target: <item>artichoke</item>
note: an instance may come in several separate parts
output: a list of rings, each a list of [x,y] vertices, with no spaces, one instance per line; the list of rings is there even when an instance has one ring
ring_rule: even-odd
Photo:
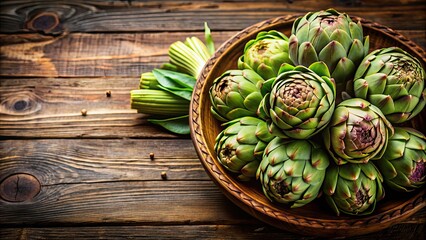
[[[266,94],[260,105],[258,112],[259,116],[265,116],[270,117],[270,131],[275,135],[283,138],[306,139],[314,135],[323,129],[327,125],[331,118],[335,105],[335,88],[326,65],[322,62],[318,62],[313,64],[308,68],[301,66],[294,67],[286,63],[281,67],[280,74],[275,80],[270,93]]]
[[[251,40],[246,44],[244,49],[244,53],[238,60],[238,69],[251,69],[258,73],[262,77],[266,80],[277,76],[281,64],[286,63],[292,63],[289,58],[288,51],[288,38],[282,33],[274,30],[268,31],[270,32],[263,31],[258,34],[256,38]]]
[[[338,93],[346,86],[346,81],[352,79],[357,66],[367,54],[369,49],[369,37],[363,37],[363,30],[360,22],[354,23],[346,13],[340,13],[333,9],[329,9],[325,11],[307,13],[306,15],[295,20],[292,29],[292,34],[289,40],[289,55],[294,64],[308,66],[314,62],[320,61],[324,61],[330,69],[331,77],[335,79]]]
[[[326,176],[324,181],[323,190],[326,201],[330,205],[338,216],[341,212],[352,215],[366,215],[373,212],[377,201],[383,199],[384,195],[384,189],[382,184],[383,180],[381,174],[371,162],[364,164],[355,164],[351,163],[339,166],[331,163],[326,172]]]
[[[333,115],[329,124],[323,134],[325,145],[327,150],[338,165],[346,164],[347,162],[356,163],[366,163],[371,159],[376,159],[381,158],[387,146],[388,138],[393,135],[393,128],[379,109],[365,100],[358,98],[353,98],[344,101],[339,104],[334,111]]]
[[[326,170],[329,164],[329,158],[325,151],[317,144],[309,140],[286,140],[276,137],[269,143],[264,151],[264,155],[256,174],[256,178],[260,180],[264,194],[271,201],[282,203],[290,204],[292,208],[300,207],[312,201],[317,197],[323,182]]]
[[[252,70],[246,69],[244,70],[229,70],[224,73],[214,81],[209,93],[212,106],[211,109],[212,114],[219,120],[225,122],[229,120],[232,120],[246,116],[255,116],[259,105],[262,99],[262,95],[260,89],[264,80],[255,72]]]
[[[395,134],[389,139],[388,146],[382,158],[375,162],[383,176],[385,183],[394,190],[406,192],[412,191],[423,186],[426,180],[426,137],[421,133],[413,129],[405,128],[395,127]]]
[[[388,120],[393,123],[400,123],[409,120],[420,112],[424,107],[426,103],[425,72],[419,60],[397,47],[390,47],[376,50],[369,54],[358,68],[355,75],[353,88],[355,96],[365,99],[380,108]]]
[[[231,172],[240,173],[238,177],[241,180],[248,180],[256,175],[257,169],[262,158],[263,153],[266,146],[274,137],[268,132],[266,122],[260,119],[252,117],[244,117],[239,119],[229,122],[230,125],[217,136],[214,148],[220,163]]]

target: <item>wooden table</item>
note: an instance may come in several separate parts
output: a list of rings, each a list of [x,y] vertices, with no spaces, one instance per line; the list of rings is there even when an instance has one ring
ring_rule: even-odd
[[[301,236],[271,227],[250,216],[231,203],[207,176],[198,159],[190,138],[171,134],[147,122],[147,116],[129,109],[129,90],[137,88],[140,73],[149,71],[167,61],[167,48],[173,42],[189,36],[203,37],[203,21],[209,22],[217,46],[245,27],[266,19],[288,14],[301,14],[330,7],[383,24],[396,29],[426,49],[426,6],[423,0],[378,1],[347,0],[333,1],[320,0],[290,1],[117,1],[1,1],[0,6],[1,77],[0,84],[0,239],[81,239],[106,238],[191,239],[196,238],[219,239],[297,239]],[[426,210],[424,209],[399,224],[380,232],[350,239],[422,239],[425,235]],[[168,180],[162,180],[160,174],[167,171]],[[83,117],[82,109],[87,109],[87,115]],[[154,160],[150,160],[150,152],[155,154]],[[111,91],[111,97],[106,96],[106,91]]]

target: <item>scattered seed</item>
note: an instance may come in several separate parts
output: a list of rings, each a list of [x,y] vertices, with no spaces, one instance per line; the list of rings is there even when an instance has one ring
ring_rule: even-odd
[[[149,152],[150,159],[153,160],[154,160],[154,153],[152,151],[150,154]]]
[[[164,170],[162,173],[161,171],[161,177],[163,180],[167,180],[167,174]]]
[[[83,116],[87,116],[87,110],[86,109],[82,109],[81,112],[82,117]]]
[[[111,91],[109,89],[107,92],[106,90],[106,95],[107,97],[111,97]]]

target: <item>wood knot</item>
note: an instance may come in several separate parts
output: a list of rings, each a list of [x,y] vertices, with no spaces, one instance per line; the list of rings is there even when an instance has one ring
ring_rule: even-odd
[[[26,25],[28,29],[35,31],[42,32],[46,34],[57,34],[63,32],[62,25],[61,27],[60,20],[57,14],[53,12],[43,12],[34,16],[27,21]]]
[[[4,179],[0,184],[0,197],[6,201],[11,202],[21,202],[28,201],[34,198],[40,191],[41,185],[37,178],[29,174],[21,173],[17,174],[14,174]]]
[[[5,99],[1,100],[0,107],[0,113],[4,114],[13,115],[27,115],[32,114],[40,110],[41,110],[41,101],[38,96],[31,91],[22,91],[24,92],[16,93],[4,94]]]

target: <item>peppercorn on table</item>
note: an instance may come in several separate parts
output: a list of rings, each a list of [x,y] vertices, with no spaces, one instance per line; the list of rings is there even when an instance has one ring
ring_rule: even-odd
[[[344,0],[268,1],[79,1],[1,1],[0,9],[0,239],[92,239],[96,238],[119,239],[123,238],[176,239],[316,239],[274,228],[254,218],[229,201],[208,176],[201,165],[189,136],[173,134],[148,121],[148,116],[130,108],[130,90],[138,88],[140,74],[158,67],[168,61],[167,50],[171,43],[193,36],[204,38],[204,22],[208,23],[217,47],[239,31],[263,20],[284,15],[302,14],[332,7],[340,11],[385,25],[403,34],[425,49],[426,45],[426,6],[423,0],[405,1],[401,0],[381,1]],[[348,239],[425,239],[426,208],[399,223],[382,231]]]

